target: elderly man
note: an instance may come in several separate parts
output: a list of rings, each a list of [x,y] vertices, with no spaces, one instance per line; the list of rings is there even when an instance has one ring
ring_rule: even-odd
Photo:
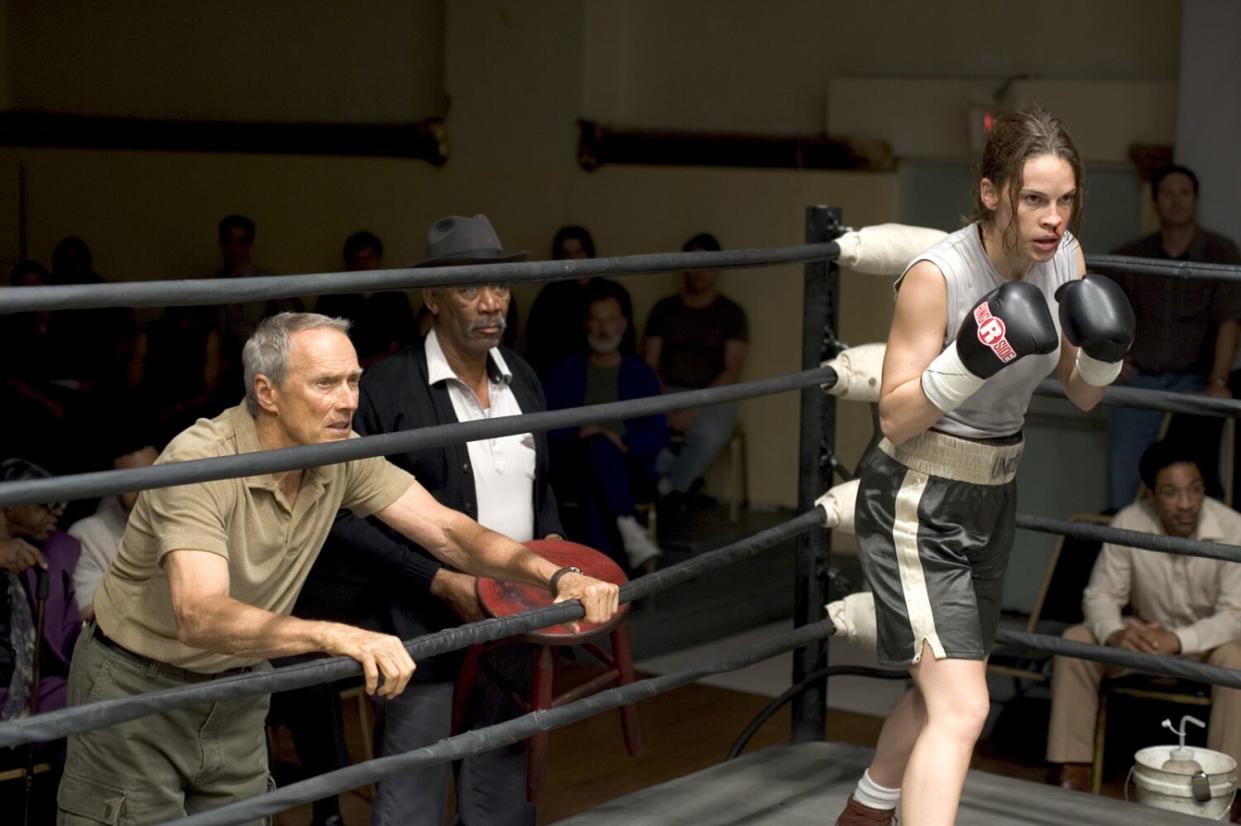
[[[546,408],[541,387],[530,365],[501,345],[509,299],[507,286],[493,285],[425,289],[422,297],[434,320],[425,340],[376,365],[363,379],[357,428],[369,434],[540,411]],[[370,521],[344,516],[339,519],[314,578],[335,581],[340,603],[380,607],[373,621],[405,638],[479,617],[474,577],[456,565],[440,565],[418,539],[408,542]],[[392,456],[392,461],[418,478],[438,501],[477,518],[481,524],[520,541],[558,536],[563,532],[550,482],[547,445],[543,434],[526,433]],[[462,761],[457,788],[458,824],[534,824],[534,812],[525,796],[525,749],[521,743]],[[424,663],[413,690],[382,703],[381,752],[396,755],[448,736],[458,659],[449,655]],[[422,769],[379,783],[374,807],[373,824],[443,824],[447,801],[449,766]],[[522,260],[527,253],[506,251],[486,216],[441,218],[428,231],[426,266],[447,266]],[[501,680],[482,680],[470,716],[477,727],[520,713]],[[489,667],[515,686],[529,683],[529,648],[513,645],[493,652]]]
[[[401,694],[415,667],[399,639],[338,623],[302,620],[287,615],[340,507],[379,519],[461,569],[552,588],[563,599],[581,598],[590,617],[607,618],[615,611],[617,589],[555,566],[518,544],[439,504],[406,472],[378,457],[321,467],[143,491],[135,505],[117,555],[95,594],[96,622],[79,637],[68,682],[71,704],[123,697],[268,667],[265,658],[321,651],[360,661],[368,691],[388,698]],[[269,699],[260,696],[160,713],[70,738],[66,768],[58,796],[61,823],[159,823],[262,792],[268,787],[264,724]],[[245,345],[246,403],[182,431],[159,457],[160,464],[349,439],[361,372],[344,322],[313,314],[281,314],[263,321]]]
[[[1083,598],[1084,624],[1071,627],[1063,634],[1068,639],[1166,656],[1181,656],[1232,669],[1241,668],[1241,563],[1141,550],[1107,543],[1099,555]],[[1206,496],[1204,482],[1192,448],[1165,440],[1151,446],[1141,457],[1140,471],[1148,490],[1143,499],[1118,513],[1112,523],[1115,528],[1241,545],[1241,514]],[[1100,681],[1124,673],[1095,662],[1057,656],[1052,677],[1052,711],[1047,751],[1047,761],[1060,765],[1059,780],[1065,787],[1087,789],[1091,786],[1091,763]],[[1207,746],[1241,760],[1241,690],[1215,687],[1213,693]],[[1133,616],[1122,617],[1125,606],[1132,606]]]
[[[654,494],[657,477],[655,466],[657,456],[668,440],[665,417],[656,415],[561,429],[549,434],[556,488],[564,502],[570,494],[581,506],[586,543],[606,553],[622,566],[637,570],[663,553],[636,518],[636,501]],[[585,337],[591,353],[571,353],[561,358],[548,373],[546,385],[549,408],[558,409],[605,403],[659,395],[659,381],[653,370],[636,354],[622,352],[621,344],[630,326],[623,310],[624,289],[613,282],[600,279],[587,288],[584,316]]]

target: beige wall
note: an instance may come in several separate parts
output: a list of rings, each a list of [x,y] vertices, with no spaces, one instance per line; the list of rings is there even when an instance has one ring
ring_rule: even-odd
[[[166,3],[131,0],[85,3],[74,0],[8,0],[13,78],[9,105],[15,108],[103,115],[189,119],[231,119],[265,121],[408,121],[442,113],[443,5],[439,0],[367,0],[358,4],[331,0],[304,0],[256,3],[245,0],[188,0]]]
[[[746,0],[627,0],[587,0],[586,114],[601,120],[641,126],[818,133],[825,123],[827,79],[832,76],[1003,77],[1022,74],[1051,79],[1096,80],[1174,80],[1178,73],[1180,4],[1172,0],[1091,0],[1068,8],[977,0],[930,2],[923,0],[772,0],[760,4]]]
[[[364,226],[384,238],[392,267],[420,259],[426,227],[440,215],[487,212],[507,245],[544,257],[556,226],[574,221],[592,229],[602,255],[673,250],[697,230],[712,230],[730,247],[773,246],[801,241],[805,206],[818,202],[844,207],[847,223],[862,225],[895,219],[901,195],[897,176],[860,173],[610,167],[589,174],[576,167],[574,120],[583,115],[635,125],[803,131],[822,128],[827,78],[834,73],[1037,73],[1162,79],[1176,74],[1177,4],[1152,0],[1090,3],[1068,23],[1058,13],[1035,25],[1031,42],[1009,42],[1027,8],[988,22],[996,4],[958,3],[946,18],[916,4],[784,2],[770,3],[544,2],[376,0],[366,11],[328,2],[253,4],[139,4],[134,0],[105,4],[11,0],[0,7],[0,34],[8,14],[10,105],[122,115],[256,119],[405,119],[440,113],[444,97],[454,156],[443,169],[407,160],[2,148],[0,164],[22,164],[27,174],[30,253],[46,262],[57,239],[76,233],[92,244],[99,272],[113,280],[197,276],[216,267],[215,222],[228,211],[249,214],[258,224],[256,258],[277,273],[335,270],[343,237]],[[744,377],[757,379],[798,369],[802,278],[798,267],[724,273],[721,287],[747,308],[754,340]],[[796,492],[797,397],[786,395],[743,403],[752,499],[759,504],[793,505]],[[888,280],[845,274],[840,336],[851,344],[884,338],[892,305]],[[841,406],[839,440],[845,463],[856,463],[871,431],[867,409]],[[677,284],[674,274],[629,279],[639,319]],[[970,14],[979,28],[965,49],[942,46]],[[515,291],[528,309],[535,287]],[[1099,34],[1105,21],[1118,27],[1114,36]]]

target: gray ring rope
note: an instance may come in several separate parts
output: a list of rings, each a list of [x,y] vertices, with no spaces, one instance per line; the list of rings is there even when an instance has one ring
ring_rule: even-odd
[[[256,673],[224,677],[217,680],[57,710],[43,714],[0,723],[0,747],[56,739],[182,707],[233,700],[328,682],[361,674],[361,666],[349,657],[334,657]],[[621,602],[632,602],[699,576],[703,572],[747,558],[818,527],[823,528],[824,513],[820,507],[738,541],[636,579],[621,587]],[[581,618],[584,612],[580,602],[573,601],[506,617],[489,619],[435,632],[406,642],[406,648],[416,660]]]
[[[996,638],[997,642],[1037,652],[1069,656],[1156,675],[1175,677],[1232,688],[1241,688],[1241,671],[1201,663],[1174,656],[1162,656],[1136,652],[1116,647],[1085,643],[1054,636],[1014,630],[998,630]]]
[[[1173,278],[1210,280],[1232,282],[1241,281],[1241,266],[1229,265],[1112,255],[1086,255],[1085,259],[1088,270],[1103,272],[1117,272]]]
[[[832,259],[840,255],[837,243],[830,242],[769,248],[696,252],[659,253],[589,259],[506,263],[235,278],[194,279],[0,288],[0,314],[44,310],[91,309],[114,307],[166,307],[249,302],[312,295],[495,283],[523,283],[609,275],[649,274],[690,269],[723,269],[767,266]]]
[[[1113,385],[1106,389],[1102,403],[1109,406],[1121,406],[1193,415],[1221,417],[1241,417],[1241,400],[1215,398],[1204,394],[1163,391]],[[1042,381],[1036,388],[1036,394],[1049,397],[1068,398],[1059,380],[1049,378]]]
[[[632,704],[700,680],[706,676],[736,670],[834,634],[836,629],[830,620],[823,620],[763,641],[744,653],[721,658],[698,668],[646,679],[603,691],[556,708],[530,713],[499,724],[449,737],[435,744],[400,754],[377,758],[327,773],[266,793],[209,810],[172,822],[186,826],[221,826],[246,822],[408,771],[457,759],[518,742],[540,732],[553,730],[621,706]]]
[[[0,483],[0,508],[81,499],[133,491],[321,466],[366,458],[389,455],[526,432],[551,430],[585,423],[645,416],[677,409],[710,405],[835,383],[836,373],[832,368],[822,367],[795,373],[729,385],[588,406],[455,423],[367,436],[325,444],[309,445],[164,464],[125,470],[113,470],[13,482]]]
[[[380,434],[323,445],[309,445],[230,456],[163,464],[150,467],[66,475],[44,479],[0,483],[0,508],[97,497],[139,490],[311,467],[524,432],[548,430],[613,419],[643,416],[688,407],[695,407],[835,383],[836,375],[832,368],[817,369],[719,387],[582,407]],[[1241,400],[1217,399],[1200,395],[1115,387],[1106,392],[1103,403],[1205,415],[1241,415]],[[1065,397],[1057,381],[1046,380],[1038,388],[1039,395]]]
[[[1175,537],[1159,534],[1121,529],[1110,526],[1080,522],[1051,517],[1017,514],[1016,526],[1023,529],[1121,545],[1138,549],[1241,563],[1241,546]]]

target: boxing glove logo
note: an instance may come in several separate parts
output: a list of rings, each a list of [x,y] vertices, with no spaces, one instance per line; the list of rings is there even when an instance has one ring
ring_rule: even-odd
[[[990,349],[1001,362],[1007,363],[1017,358],[1017,353],[1006,338],[1006,330],[1003,320],[992,315],[988,303],[984,301],[975,307],[973,313],[977,331],[978,340]]]

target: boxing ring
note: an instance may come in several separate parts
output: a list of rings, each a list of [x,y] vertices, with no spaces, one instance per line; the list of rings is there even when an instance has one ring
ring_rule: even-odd
[[[633,417],[796,390],[801,392],[798,515],[769,529],[638,578],[621,587],[621,602],[639,601],[719,568],[796,540],[794,631],[775,635],[745,652],[698,667],[618,686],[561,706],[451,737],[415,751],[367,761],[176,821],[197,826],[248,822],[404,772],[505,745],[789,651],[795,652],[791,688],[748,728],[750,734],[782,702],[792,702],[790,743],[727,760],[702,772],[638,791],[562,821],[566,824],[822,824],[838,812],[869,759],[869,749],[824,742],[828,676],[838,672],[900,677],[894,672],[828,666],[827,640],[838,627],[826,614],[831,528],[850,530],[856,483],[835,455],[836,401],[876,402],[882,344],[848,348],[837,339],[841,265],[866,274],[892,275],[942,233],[892,225],[845,231],[838,210],[811,206],[806,214],[806,244],[768,249],[658,254],[594,259],[231,279],[7,288],[0,291],[0,315],[22,311],[227,303],[318,294],[470,284],[532,282],[584,277],[803,263],[802,369],[783,376],[649,398],[403,431],[336,442],[156,466],[0,484],[0,506],[11,507],[290,470],[520,433]],[[51,712],[0,723],[0,747],[12,748],[100,728],[167,710],[293,689],[361,675],[358,662],[336,657]],[[1201,819],[974,771],[967,780],[958,824],[1193,824]],[[1241,688],[1241,671],[1002,629],[996,641],[1026,650],[1079,657],[1135,670]],[[458,626],[405,642],[415,660],[581,618],[582,606],[574,602]],[[1018,528],[1125,544],[1138,548],[1241,562],[1241,548],[1020,514]],[[1237,416],[1241,402],[1110,387],[1103,402],[1202,415]],[[1241,280],[1241,268],[1088,255],[1091,270],[1123,269],[1159,276]],[[1063,396],[1057,383],[1046,382],[1039,393]]]

